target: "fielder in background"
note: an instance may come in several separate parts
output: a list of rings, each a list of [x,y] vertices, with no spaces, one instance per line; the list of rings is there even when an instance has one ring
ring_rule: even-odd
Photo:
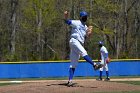
[[[68,17],[68,13],[66,10],[64,13],[65,23],[72,27],[71,32],[70,39],[69,43],[71,51],[70,53],[70,57],[71,63],[70,61],[69,75],[69,79],[67,85],[69,86],[73,85],[72,81],[75,70],[76,66],[77,68],[78,62],[78,61],[81,55],[87,62],[88,62],[92,65],[95,70],[99,69],[101,66],[102,65],[98,65],[92,61],[92,59],[88,56],[87,52],[83,46],[85,39],[85,37],[89,37],[92,32],[92,26],[87,27],[87,25],[85,23],[87,20],[88,15],[87,12],[84,11],[80,12],[80,20],[69,20]]]
[[[100,74],[98,79],[95,80],[101,81],[102,79],[102,75],[104,68],[106,71],[106,76],[107,76],[105,80],[105,81],[109,81],[110,80],[109,73],[108,64],[110,61],[109,57],[108,56],[108,52],[105,46],[103,46],[103,42],[101,41],[99,41],[98,45],[99,43],[100,53],[100,58],[98,60],[100,63],[101,64],[104,66],[99,69],[100,73],[99,71]]]

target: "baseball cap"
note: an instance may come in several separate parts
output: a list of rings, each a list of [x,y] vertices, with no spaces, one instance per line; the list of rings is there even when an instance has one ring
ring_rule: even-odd
[[[98,42],[99,45],[103,45],[103,42],[101,41]]]
[[[87,12],[83,11],[80,12],[80,17],[87,16],[88,15]]]

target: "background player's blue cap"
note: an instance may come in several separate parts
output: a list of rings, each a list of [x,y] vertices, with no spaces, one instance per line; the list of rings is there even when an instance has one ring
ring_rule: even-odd
[[[80,13],[80,17],[87,16],[88,15],[87,12],[83,11],[81,12]]]
[[[103,45],[103,42],[101,41],[98,42],[99,45]]]

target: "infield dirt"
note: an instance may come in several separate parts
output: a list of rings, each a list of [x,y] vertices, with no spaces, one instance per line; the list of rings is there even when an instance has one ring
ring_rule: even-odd
[[[123,92],[130,91],[128,92],[135,91],[140,91],[140,86],[138,85],[127,84],[123,83],[113,82],[101,81],[97,81],[94,79],[78,79],[74,80],[75,85],[72,87],[68,87],[65,85],[67,82],[67,80],[43,80],[27,81],[22,81],[22,83],[12,85],[2,86],[0,88],[0,93],[86,93],[103,92],[111,92],[109,93],[116,92]],[[130,81],[130,79],[113,79],[110,81]],[[133,81],[139,80],[139,78],[135,78],[137,79],[133,79]],[[5,82],[7,81],[2,81]],[[1,80],[0,82],[2,82]]]

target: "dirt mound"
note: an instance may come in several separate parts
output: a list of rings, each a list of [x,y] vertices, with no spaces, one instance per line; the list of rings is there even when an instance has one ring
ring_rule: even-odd
[[[75,80],[75,85],[72,87],[68,87],[65,85],[67,81],[65,80],[44,80],[39,82],[39,81],[34,82],[34,81],[27,82],[27,81],[20,84],[17,84],[5,86],[1,86],[0,89],[0,93],[85,93],[102,92],[111,92],[128,91],[140,91],[140,86],[136,85],[127,84],[121,83],[111,82],[101,81],[97,81],[90,79],[86,79],[88,80]]]

